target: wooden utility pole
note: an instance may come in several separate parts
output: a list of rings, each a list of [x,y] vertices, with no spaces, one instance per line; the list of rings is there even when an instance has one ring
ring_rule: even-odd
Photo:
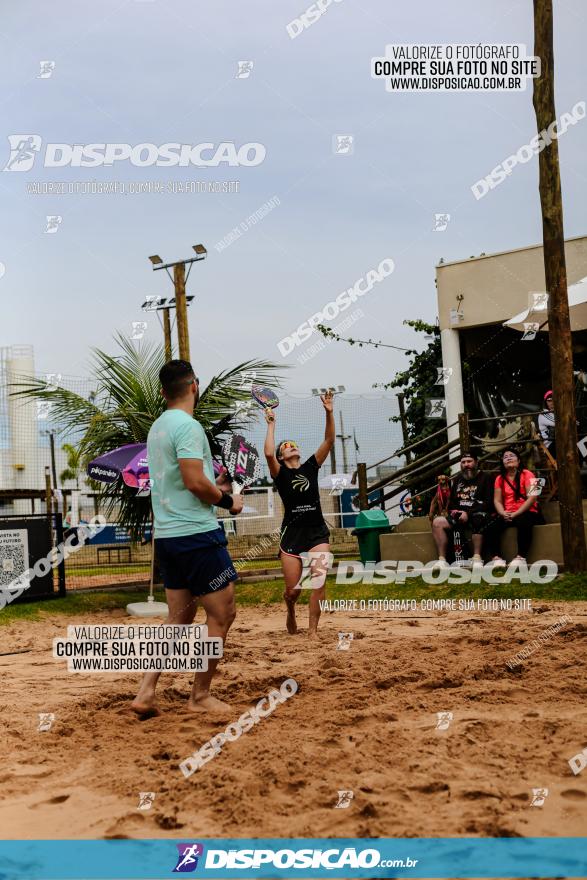
[[[558,140],[554,137],[539,154],[539,183],[543,228],[543,246],[546,288],[549,295],[548,310],[549,344],[555,416],[561,532],[565,571],[580,572],[587,570],[587,557],[582,506],[579,458],[577,447],[572,344],[568,298]],[[534,79],[533,103],[536,115],[538,132],[546,130],[556,119],[554,91],[553,0],[534,0],[535,55],[541,59],[541,75]]]
[[[170,308],[163,308],[163,325],[164,335],[165,357],[166,362],[170,361],[172,357],[171,329],[170,312]]]
[[[178,339],[179,358],[183,360],[190,361],[189,336],[187,314],[187,306],[185,290],[185,263],[176,263],[173,268],[174,271],[173,276],[175,291],[175,301]]]
[[[471,452],[471,439],[468,415],[467,413],[460,413],[458,416],[459,436],[460,454],[461,459],[464,452]]]

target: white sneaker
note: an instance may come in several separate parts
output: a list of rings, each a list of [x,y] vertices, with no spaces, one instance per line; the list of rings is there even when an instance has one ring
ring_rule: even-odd
[[[432,567],[435,568],[442,568],[442,569],[450,567],[447,561],[444,557],[439,557],[439,559],[434,562]]]
[[[482,567],[483,565],[483,558],[478,554],[474,554],[471,560],[472,567]]]
[[[494,566],[506,568],[507,564],[505,560],[500,557],[494,557],[491,561],[492,565]]]

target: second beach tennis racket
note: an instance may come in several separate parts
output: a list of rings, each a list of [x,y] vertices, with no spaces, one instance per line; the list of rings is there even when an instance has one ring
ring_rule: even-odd
[[[275,409],[279,404],[279,399],[274,391],[270,388],[257,385],[252,385],[251,390],[251,394],[254,400],[258,403],[265,409]]]
[[[233,494],[240,494],[245,488],[253,483],[259,478],[261,470],[259,454],[256,448],[243,437],[239,435],[233,435],[227,439],[223,445],[223,458],[230,477],[233,483]]]

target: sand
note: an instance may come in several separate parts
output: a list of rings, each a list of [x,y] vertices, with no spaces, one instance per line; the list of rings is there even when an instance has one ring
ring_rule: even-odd
[[[289,637],[284,630],[284,612],[277,608],[239,608],[214,692],[235,709],[222,722],[192,715],[185,709],[192,676],[165,674],[160,683],[160,716],[141,721],[127,711],[139,678],[133,674],[68,674],[64,662],[52,660],[51,641],[71,623],[129,623],[124,611],[93,614],[91,620],[50,615],[38,622],[19,622],[0,628],[1,713],[5,729],[0,784],[0,837],[23,839],[205,837],[571,836],[587,834],[587,767],[579,776],[572,773],[567,760],[587,746],[587,603],[541,603],[530,613],[337,613],[323,614],[318,644],[306,639],[307,608],[300,608],[301,633]],[[177,764],[287,677],[298,681],[299,692],[187,780]],[[573,619],[518,668],[509,671],[505,661],[565,614]],[[39,712],[53,712],[56,717],[50,732],[37,731]],[[349,652],[337,650],[339,630],[355,633]],[[152,808],[138,811],[139,792],[156,792]],[[339,789],[354,791],[349,808],[336,810]],[[532,788],[549,788],[543,807],[531,805]],[[436,730],[437,712],[454,713],[448,730]]]

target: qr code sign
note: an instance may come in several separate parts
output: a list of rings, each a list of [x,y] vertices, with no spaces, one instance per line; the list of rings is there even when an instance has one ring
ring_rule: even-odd
[[[5,587],[25,572],[28,567],[28,534],[26,529],[0,531],[0,586]]]

